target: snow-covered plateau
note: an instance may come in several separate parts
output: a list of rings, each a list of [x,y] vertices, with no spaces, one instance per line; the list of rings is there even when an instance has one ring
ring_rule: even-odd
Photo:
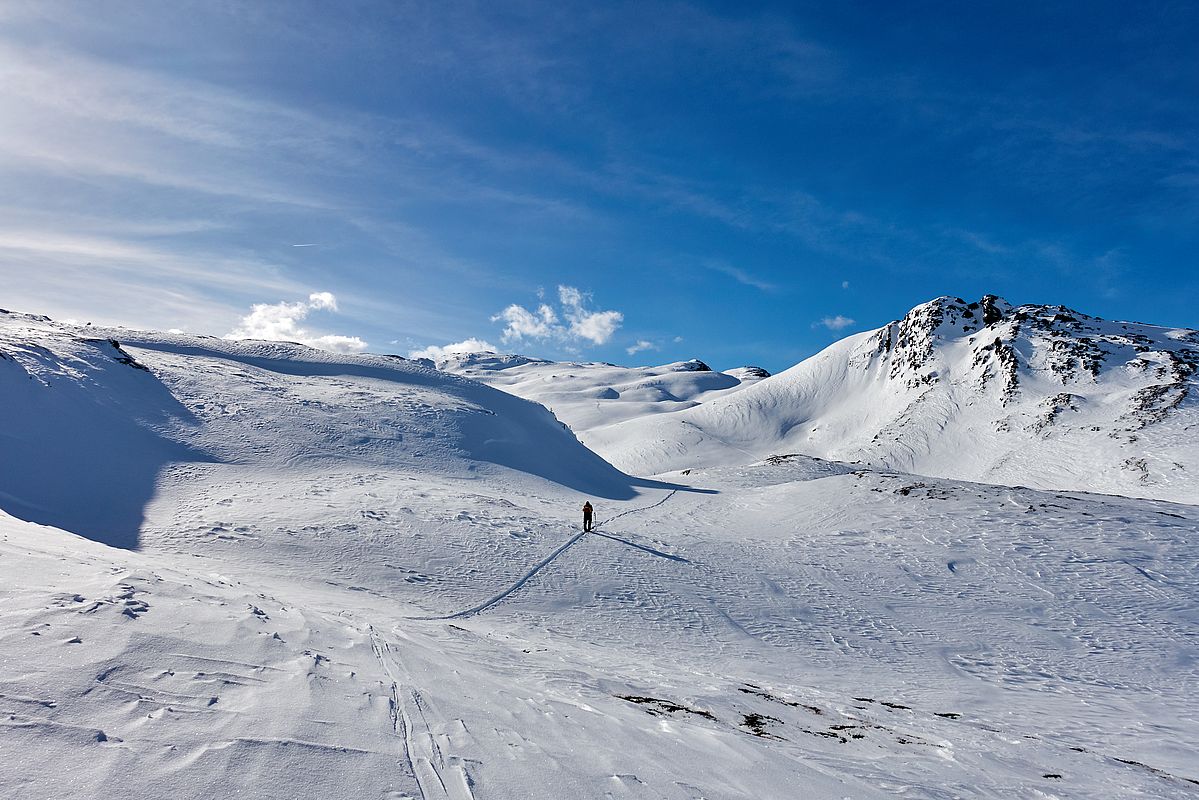
[[[436,365],[379,355],[336,355],[289,344],[81,327],[14,312],[0,317],[0,798],[358,798],[444,800],[531,798],[1178,798],[1199,796],[1199,412],[1195,389],[1199,336],[1193,331],[1103,321],[1055,307],[1019,306],[988,296],[976,304],[940,297],[879,330],[854,335],[775,377],[750,367],[718,373],[695,361],[642,369],[479,354]],[[586,498],[597,507],[597,530],[583,534],[578,510]]]

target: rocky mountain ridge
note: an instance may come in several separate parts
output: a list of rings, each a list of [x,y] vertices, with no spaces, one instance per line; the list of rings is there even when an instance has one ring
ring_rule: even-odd
[[[975,302],[944,296],[922,304],[879,329],[850,336],[788,370],[693,408],[584,432],[583,441],[618,466],[643,475],[717,463],[731,464],[791,452],[939,476],[1054,488],[1085,489],[1177,499],[1199,500],[1199,403],[1195,402],[1199,367],[1199,331],[1105,320],[1061,306],[1013,304],[988,294]]]
[[[1125,370],[1145,380],[1129,399],[1127,412],[1119,418],[1129,426],[1110,434],[1131,433],[1159,421],[1181,406],[1194,389],[1194,377],[1199,368],[1199,331],[1162,328],[1135,323],[1106,321],[1062,306],[1026,305],[1015,307],[991,294],[977,302],[969,303],[959,298],[942,297],[913,309],[906,317],[880,328],[873,336],[876,354],[890,357],[890,377],[912,387],[934,384],[939,376],[935,370],[925,371],[935,357],[937,346],[966,334],[971,353],[970,367],[975,373],[980,394],[995,386],[1000,405],[1010,406],[1022,391],[1022,371],[1059,382],[1062,387],[1102,382],[1108,370]],[[1078,411],[1085,397],[1066,390],[1040,401],[1047,411],[1036,424],[1040,431],[1057,422],[1063,411]]]

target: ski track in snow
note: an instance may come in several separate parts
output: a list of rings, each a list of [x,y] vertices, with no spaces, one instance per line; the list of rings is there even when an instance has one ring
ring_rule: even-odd
[[[413,616],[408,618],[414,620],[440,620],[461,619],[473,616],[487,610],[501,602],[519,590],[544,568],[555,561],[579,541],[587,535],[590,531],[580,531],[538,562],[509,587],[479,604],[460,611],[445,615]],[[659,507],[672,498],[679,490],[675,489],[653,504],[640,508],[627,510],[596,524],[595,528],[632,514],[642,513]],[[606,534],[599,534],[604,537],[665,558],[682,561],[687,560],[668,554]]]
[[[390,686],[391,715],[393,731],[404,738],[406,755],[419,785],[423,800],[474,800],[467,771],[459,764],[449,765],[431,730],[421,694],[414,686],[395,647],[379,635],[373,626],[367,626],[373,651]]]
[[[689,486],[658,496],[601,463],[539,407],[393,358],[324,355],[294,345],[72,328],[18,315],[0,315],[0,391],[7,400],[0,438],[11,480],[0,480],[0,796],[36,800],[70,797],[440,800],[787,800],[1003,798],[1171,800],[1199,796],[1199,549],[1199,506],[930,478],[786,454],[742,466],[696,465],[670,482]],[[632,416],[765,394],[719,373],[572,365],[560,402],[594,382],[592,367],[622,381],[617,398],[588,401],[598,425],[610,407]],[[591,543],[569,523],[584,495],[625,510],[597,523]],[[723,446],[697,427],[685,443],[626,441],[654,448]],[[1005,456],[986,430],[969,454]],[[562,366],[542,363],[536,379],[551,392]],[[1041,449],[1049,472],[1065,471],[1070,455]],[[86,511],[109,496],[120,501],[107,518]],[[930,400],[928,435],[945,437]],[[409,618],[433,609],[464,609],[444,616]],[[1185,447],[1190,432],[1168,428]]]

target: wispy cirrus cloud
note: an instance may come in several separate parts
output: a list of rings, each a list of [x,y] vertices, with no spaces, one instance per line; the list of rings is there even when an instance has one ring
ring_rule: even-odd
[[[472,186],[469,180],[429,168],[429,160],[448,157],[428,144],[439,141],[436,129],[355,110],[331,114],[281,103],[252,92],[141,65],[118,64],[42,35],[27,38],[48,43],[31,48],[10,31],[0,33],[0,185],[22,186],[21,205],[5,217],[13,227],[0,231],[1,274],[8,279],[7,303],[32,310],[109,322],[220,333],[254,297],[296,295],[308,282],[297,275],[308,247],[281,254],[278,249],[326,227],[341,231],[374,260],[387,259],[392,273],[428,275],[448,270],[470,274],[480,285],[494,279],[487,267],[453,255],[436,236],[350,196],[345,189],[372,180],[381,163],[417,202],[508,203],[553,214],[552,205],[498,187]],[[371,286],[371,303],[354,303],[355,314],[368,308],[385,325],[403,308],[404,318],[426,337],[451,327],[438,309],[452,305],[436,297],[414,298],[408,291],[388,305]],[[89,284],[97,287],[84,296],[61,288]]]
[[[775,292],[779,288],[775,283],[762,279],[743,269],[732,265],[721,263],[708,263],[707,268],[713,271],[727,275],[739,283],[766,292]]]
[[[315,165],[345,164],[345,153],[360,137],[351,125],[188,78],[120,65],[58,47],[28,48],[0,36],[0,111],[7,123],[0,130],[0,162],[6,169],[36,170],[67,178],[122,179],[160,187],[268,203],[326,209],[332,201],[302,176],[311,175]]]
[[[507,341],[610,348],[644,288],[680,299],[656,310],[666,330],[689,330],[687,314],[722,326],[688,336],[696,348],[761,346],[760,353],[781,353],[787,319],[821,319],[828,297],[793,286],[835,286],[848,274],[863,291],[853,315],[873,322],[896,313],[879,307],[914,293],[935,297],[948,279],[990,291],[1037,283],[1037,274],[1071,275],[1090,263],[1109,264],[1111,291],[1130,288],[1134,265],[1189,259],[1196,207],[1193,45],[1182,26],[1145,18],[1152,48],[1057,12],[1025,9],[1011,15],[1031,22],[1044,12],[1060,25],[1022,27],[1073,31],[1067,77],[1017,37],[984,29],[976,15],[911,13],[910,25],[875,25],[860,38],[835,34],[852,16],[797,9],[607,6],[565,15],[538,1],[500,10],[483,5],[360,4],[355,13],[248,2],[149,4],[120,0],[83,15],[70,1],[0,3],[0,192],[21,210],[0,209],[10,240],[0,244],[6,303],[75,316],[223,333],[259,298],[304,298],[312,285],[332,286],[365,339],[457,342],[476,332],[460,322],[490,316],[514,287],[607,278],[615,293],[602,308],[556,298],[510,305],[496,315]],[[999,60],[955,68],[961,52],[917,41],[930,23],[955,42],[992,41]],[[734,320],[717,283],[765,292],[752,320]],[[1188,314],[1185,268],[1155,294],[1141,279],[1137,286]],[[645,262],[680,276],[698,264],[713,280],[693,284],[643,272]],[[834,314],[807,331],[847,329]],[[1125,269],[1104,254],[1119,247]]]
[[[174,236],[203,226],[187,220],[128,222],[93,218],[83,231],[37,227],[0,228],[0,279],[4,284],[5,303],[14,308],[57,316],[89,319],[110,324],[133,324],[159,328],[185,327],[190,330],[215,333],[237,317],[238,306],[228,298],[299,293],[304,286],[269,262],[245,253],[210,251],[197,246],[183,253],[170,246]],[[85,308],[77,304],[80,298],[89,301]],[[104,236],[102,229],[117,234]]]
[[[826,316],[816,323],[813,324],[813,328],[819,326],[835,332],[840,331],[854,324],[855,320],[845,316],[838,314],[833,316]]]

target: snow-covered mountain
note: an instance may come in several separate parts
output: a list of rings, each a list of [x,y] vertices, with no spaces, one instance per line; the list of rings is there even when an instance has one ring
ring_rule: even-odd
[[[135,543],[145,506],[155,492],[163,471],[185,463],[193,470],[214,470],[223,465],[265,469],[343,464],[359,470],[373,467],[465,477],[496,469],[539,476],[584,493],[615,499],[633,498],[640,482],[621,474],[585,447],[543,407],[480,384],[396,357],[334,354],[294,344],[75,327],[24,314],[0,313],[0,390],[5,412],[0,416],[0,495],[3,508],[16,516],[82,533],[101,531],[109,543]]]
[[[1183,798],[1199,789],[1196,628],[1199,623],[1199,507],[1159,501],[966,483],[784,454],[737,466],[696,466],[654,482],[621,474],[588,451],[544,408],[464,378],[391,357],[330,355],[297,345],[77,327],[17,314],[0,314],[0,798],[39,800],[68,797],[275,798],[748,800],[919,797]],[[691,407],[626,418],[605,427],[613,431],[700,412],[763,391],[776,377],[745,386],[693,365],[635,370],[580,364],[571,379],[590,387],[603,369],[630,408],[642,402]],[[583,535],[576,516],[584,497],[597,506],[598,530]],[[508,368],[562,375],[563,366],[529,360]],[[1188,412],[1188,397],[1143,432]],[[982,391],[1002,390],[997,374]]]
[[[718,373],[698,359],[648,367],[626,367],[600,362],[556,362],[522,356],[476,353],[450,357],[436,364],[439,369],[467,376],[546,406],[585,440],[589,431],[640,417],[685,410],[738,391],[769,377],[769,373],[760,367],[746,366]]]
[[[873,331],[852,335],[790,369],[727,396],[713,397],[691,409],[588,426],[580,432],[583,441],[618,467],[642,476],[704,465],[745,463],[777,453],[799,453],[915,473],[1013,485],[1097,491],[1199,503],[1199,331],[1106,321],[1058,306],[1013,306],[990,295],[975,303],[945,296],[916,307],[903,318]]]

